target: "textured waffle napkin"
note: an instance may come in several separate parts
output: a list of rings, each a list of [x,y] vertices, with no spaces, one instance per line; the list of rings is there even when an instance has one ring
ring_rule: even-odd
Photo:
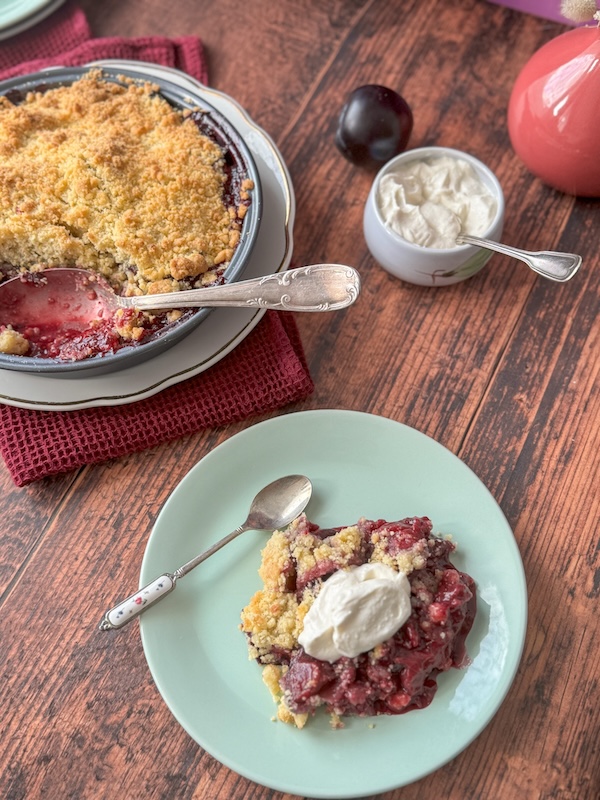
[[[24,486],[42,478],[146,449],[193,433],[205,428],[224,425],[277,409],[307,397],[314,389],[294,319],[290,313],[269,311],[236,349],[207,371],[152,397],[128,405],[56,412],[21,409],[0,403],[0,452],[16,485]],[[22,33],[0,49],[0,78],[32,72],[49,65],[79,65],[95,59],[116,58],[150,61],[178,68],[203,82],[207,81],[206,66],[201,41],[194,36],[170,40],[162,37],[92,39],[85,16],[76,6],[68,4],[30,32]]]
[[[208,79],[206,65],[201,40],[196,37],[188,36],[171,39],[155,36],[128,39],[116,37],[93,39],[85,15],[78,7],[69,2],[35,27],[1,43],[0,48],[0,79],[34,72],[49,66],[76,66],[100,59],[129,59],[153,62],[182,70],[205,84]]]

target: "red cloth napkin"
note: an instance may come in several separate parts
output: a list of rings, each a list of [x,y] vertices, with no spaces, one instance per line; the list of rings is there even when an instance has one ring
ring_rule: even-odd
[[[225,425],[261,413],[269,412],[307,397],[314,390],[294,317],[287,312],[267,312],[252,332],[224,359],[205,372],[147,399],[127,405],[85,409],[67,412],[50,412],[16,408],[0,403],[0,452],[16,485],[23,486],[45,477],[146,449],[196,432],[204,428]],[[76,6],[68,3],[43,23],[11,40],[0,49],[0,78],[32,72],[50,65],[78,65],[97,59],[116,58],[149,61],[178,68],[203,82],[207,81],[206,64],[201,41],[195,37],[172,39],[154,36],[135,39],[106,38],[92,39],[85,16]]]
[[[192,36],[170,39],[158,36],[152,36],[129,39],[116,37],[93,39],[84,13],[70,2],[33,28],[3,42],[0,47],[0,79],[34,72],[49,66],[78,66],[96,60],[109,58],[148,61],[179,69],[204,83],[208,82],[207,68],[201,40]]]

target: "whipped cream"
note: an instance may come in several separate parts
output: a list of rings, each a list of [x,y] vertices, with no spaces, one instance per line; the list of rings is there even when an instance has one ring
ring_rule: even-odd
[[[368,563],[338,571],[326,580],[304,619],[304,628],[297,640],[308,654],[320,660],[334,662],[343,656],[354,657],[369,650],[391,637],[407,620],[411,614],[410,583],[405,575],[382,563]]]
[[[497,201],[467,161],[449,156],[439,156],[398,165],[395,170],[383,176],[378,187],[377,202],[387,226],[409,242],[423,247],[436,248],[453,248],[457,246],[456,238],[459,233],[482,235],[491,225],[497,210]]]

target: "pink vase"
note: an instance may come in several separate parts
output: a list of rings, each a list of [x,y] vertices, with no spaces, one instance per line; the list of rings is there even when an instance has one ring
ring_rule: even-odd
[[[508,131],[514,150],[531,172],[549,185],[568,194],[591,197],[600,197],[600,27],[581,27],[567,32],[550,41],[534,54],[521,71],[512,90],[508,110]]]

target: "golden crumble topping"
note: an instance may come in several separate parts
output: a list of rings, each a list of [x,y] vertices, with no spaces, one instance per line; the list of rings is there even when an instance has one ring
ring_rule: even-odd
[[[107,277],[118,292],[131,295],[170,291],[212,283],[229,262],[240,239],[240,228],[247,206],[230,207],[224,199],[226,179],[221,148],[199,130],[191,115],[172,108],[151,83],[113,83],[102,79],[101,70],[94,70],[69,86],[31,93],[17,106],[0,96],[0,261],[26,271],[58,266],[77,266],[96,271]],[[247,198],[253,182],[248,180],[242,185],[242,196]]]
[[[300,537],[294,541],[291,552],[300,569],[306,572],[315,567],[320,562],[329,561],[339,569],[347,564],[350,557],[359,551],[362,540],[361,534],[357,525],[343,528],[325,541],[321,541],[319,537],[310,534]]]
[[[308,608],[308,604],[303,604],[302,610],[294,594],[265,588],[255,593],[250,602],[243,612],[243,630],[252,631],[253,635],[249,647],[251,657],[257,657],[262,653],[269,659],[268,653],[274,648],[290,649],[297,646],[298,637],[302,629],[302,620]]]
[[[262,552],[262,559],[259,571],[259,575],[265,587],[277,591],[284,592],[286,588],[286,574],[291,566],[288,538],[285,532],[279,531],[274,531]],[[288,532],[295,532],[299,526],[299,521],[295,520],[289,527]]]
[[[397,571],[409,575],[415,570],[423,569],[426,563],[428,552],[426,540],[421,540],[417,542],[408,550],[400,550],[392,554],[389,549],[389,543],[387,539],[382,539],[376,531],[371,538],[373,545],[373,550],[370,559],[371,562],[377,562],[385,564],[391,567]]]

